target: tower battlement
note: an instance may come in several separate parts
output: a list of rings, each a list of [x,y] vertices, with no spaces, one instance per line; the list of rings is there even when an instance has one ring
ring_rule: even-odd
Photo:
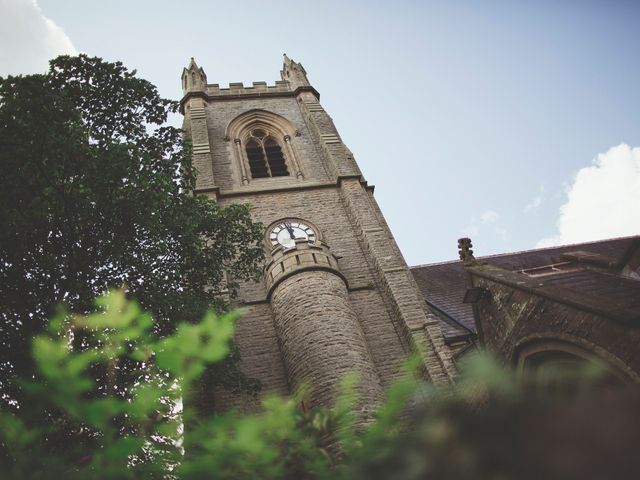
[[[181,103],[181,112],[184,113],[184,106],[188,99],[194,97],[199,97],[211,100],[258,97],[268,95],[295,95],[300,92],[311,92],[319,101],[320,95],[310,84],[307,78],[305,69],[302,65],[291,60],[284,54],[283,69],[281,73],[281,80],[276,80],[274,84],[270,85],[263,81],[254,81],[251,86],[246,86],[241,82],[232,82],[226,87],[222,87],[217,83],[211,84],[207,83],[207,76],[203,69],[199,67],[192,56],[190,63],[187,68],[183,69],[182,77],[183,97]]]
[[[268,85],[267,82],[262,81],[252,82],[252,86],[246,86],[241,82],[235,82],[229,83],[228,87],[222,87],[218,84],[207,84],[205,87],[205,94],[212,96],[245,95],[249,95],[257,93],[271,93],[290,92],[291,88],[289,82],[282,80],[276,80],[274,85]]]
[[[230,82],[227,87],[221,86],[217,83],[211,84],[183,81],[186,86],[183,91],[184,95],[181,101],[181,113],[185,113],[188,108],[187,104],[190,98],[202,98],[208,101],[257,98],[261,97],[276,96],[295,96],[301,92],[308,92],[315,97],[314,103],[320,100],[320,93],[313,87],[309,85],[301,85],[293,84],[287,80],[276,80],[273,85],[269,85],[264,81],[254,81],[251,86],[245,85],[241,82]]]

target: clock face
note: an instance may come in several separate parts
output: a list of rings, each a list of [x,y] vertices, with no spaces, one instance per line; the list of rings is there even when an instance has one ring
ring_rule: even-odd
[[[306,240],[310,242],[316,242],[316,234],[311,227],[301,222],[295,221],[284,221],[274,226],[269,235],[269,241],[273,247],[280,245],[286,248],[291,248],[295,246],[295,240]]]

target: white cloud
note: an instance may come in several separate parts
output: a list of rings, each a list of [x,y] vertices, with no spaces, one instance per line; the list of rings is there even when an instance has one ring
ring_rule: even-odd
[[[509,232],[504,228],[499,225],[500,216],[495,210],[486,210],[478,217],[472,217],[468,225],[462,230],[463,235],[471,238],[486,237],[495,240],[496,238],[503,241],[507,240],[509,237]]]
[[[43,73],[47,70],[50,59],[62,54],[73,54],[77,53],[70,39],[60,27],[43,15],[35,0],[0,0],[0,76],[39,73]]]
[[[541,185],[538,195],[522,209],[524,213],[531,213],[536,212],[543,202],[544,186]]]
[[[593,160],[592,165],[579,170],[572,185],[569,185],[567,202],[560,207],[559,216],[557,221],[558,231],[556,235],[540,240],[536,246],[541,247],[638,234],[640,230],[640,147],[633,148],[623,143],[610,149]]]
[[[463,234],[467,237],[475,237],[479,236],[479,229],[476,225],[472,224],[470,224],[462,230]]]
[[[492,224],[496,222],[499,218],[499,214],[493,210],[489,210],[484,212],[480,215],[480,220],[482,224]]]
[[[496,227],[494,230],[494,233],[498,236],[504,241],[506,241],[509,237],[508,231],[504,228],[500,227]]]

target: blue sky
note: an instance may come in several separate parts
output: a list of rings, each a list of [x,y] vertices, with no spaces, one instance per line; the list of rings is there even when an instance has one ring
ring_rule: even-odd
[[[321,103],[333,118],[342,137],[353,152],[369,183],[376,185],[376,197],[409,264],[428,263],[456,258],[456,238],[469,235],[479,255],[533,248],[539,246],[640,233],[640,2],[586,1],[296,2],[114,1],[38,0],[0,0],[0,75],[44,71],[47,58],[63,51],[79,51],[122,62],[158,86],[162,96],[180,98],[180,73],[192,55],[205,70],[211,83],[266,81],[271,84],[279,77],[283,51],[306,67],[311,83],[321,92]]]

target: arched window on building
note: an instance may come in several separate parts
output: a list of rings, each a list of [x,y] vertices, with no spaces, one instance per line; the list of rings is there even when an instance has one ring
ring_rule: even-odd
[[[301,135],[287,119],[274,113],[258,109],[254,109],[243,113],[232,120],[225,129],[225,140],[229,141],[233,140],[233,153],[235,160],[237,178],[242,185],[248,185],[254,180],[259,180],[285,176],[288,181],[293,177],[297,180],[304,180],[304,175],[296,156],[296,148],[294,138]]]
[[[282,150],[281,146],[275,138],[262,129],[257,128],[251,131],[249,138],[246,141],[246,152],[252,178],[261,178],[283,176],[288,176],[289,173]]]
[[[547,393],[552,392],[573,395],[586,388],[602,390],[613,389],[625,384],[629,380],[623,372],[617,369],[614,365],[586,349],[568,342],[554,339],[531,341],[520,348],[516,356],[518,371],[532,381],[538,391]]]

